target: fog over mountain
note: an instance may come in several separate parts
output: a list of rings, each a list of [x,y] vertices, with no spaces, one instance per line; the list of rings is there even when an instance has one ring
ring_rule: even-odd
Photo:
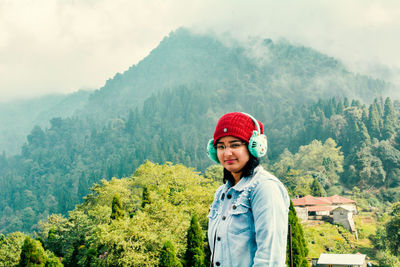
[[[183,26],[195,31],[205,33],[214,32],[219,38],[227,41],[234,40],[245,43],[253,37],[263,37],[278,40],[283,38],[295,44],[305,45],[340,60],[352,71],[364,73],[376,78],[395,79],[396,75],[386,75],[376,69],[380,66],[390,72],[400,68],[400,54],[397,50],[400,45],[400,4],[396,1],[377,1],[369,0],[343,1],[322,1],[309,0],[287,3],[275,1],[253,1],[249,2],[233,1],[197,1],[185,2],[173,0],[160,2],[156,1],[139,2],[122,0],[110,1],[60,1],[40,0],[36,1],[21,0],[0,2],[0,77],[0,103],[17,98],[24,98],[51,93],[70,92],[76,91],[80,88],[98,88],[104,85],[105,81],[117,72],[122,72],[145,57],[169,32]]]

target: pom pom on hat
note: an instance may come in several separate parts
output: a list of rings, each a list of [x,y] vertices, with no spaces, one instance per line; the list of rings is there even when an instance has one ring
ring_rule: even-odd
[[[257,130],[257,127],[252,119],[248,116],[242,113],[238,112],[231,112],[233,113],[228,113],[222,116],[219,120],[216,127],[213,138],[215,147],[217,141],[221,138],[225,136],[233,136],[238,138],[246,142],[248,142],[253,133],[254,130]],[[264,131],[263,125],[259,120],[258,122],[260,129],[262,135]]]

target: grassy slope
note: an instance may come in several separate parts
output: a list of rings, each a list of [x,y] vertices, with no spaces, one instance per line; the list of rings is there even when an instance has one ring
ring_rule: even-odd
[[[340,226],[331,224],[326,222],[308,222],[303,224],[305,238],[308,244],[309,252],[308,256],[310,260],[313,258],[319,258],[321,253],[337,253],[341,254],[346,253],[358,253],[366,254],[370,261],[374,264],[375,255],[375,251],[368,237],[370,234],[375,234],[376,228],[380,222],[377,221],[374,213],[370,212],[363,212],[353,217],[359,234],[359,238],[358,240],[346,229]]]

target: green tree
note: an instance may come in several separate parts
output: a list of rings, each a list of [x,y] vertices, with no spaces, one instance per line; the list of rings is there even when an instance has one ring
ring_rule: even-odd
[[[353,99],[351,103],[351,106],[354,107],[361,107],[362,106],[360,101],[355,99]]]
[[[55,254],[49,253],[48,258],[46,262],[46,267],[63,267],[63,265],[60,261],[59,258],[54,255]]]
[[[397,132],[397,133],[394,139],[394,147],[398,150],[400,150],[400,132]]]
[[[168,240],[165,242],[160,254],[160,261],[158,266],[161,267],[170,267],[181,266],[181,264],[177,258],[175,253],[175,249],[171,241]]]
[[[222,182],[223,178],[223,169],[222,165],[218,164],[214,164],[214,165],[209,166],[206,170],[204,175],[205,177],[213,180],[217,182]]]
[[[391,217],[387,223],[386,226],[386,235],[390,250],[396,256],[400,255],[400,202],[398,202],[394,204],[393,203]]]
[[[143,187],[142,200],[142,207],[143,209],[146,205],[151,204],[151,200],[149,190],[148,192],[148,187],[146,186]]]
[[[390,98],[388,96],[385,101],[384,109],[383,128],[382,134],[384,139],[390,139],[396,132],[397,127],[398,129],[397,120],[397,116]]]
[[[400,259],[392,254],[387,250],[382,250],[377,252],[376,257],[378,261],[378,266],[383,267],[387,267],[400,266]]]
[[[82,172],[78,182],[78,195],[80,199],[88,193],[89,186],[88,182],[87,177],[86,177],[84,172]]]
[[[384,140],[374,144],[372,147],[372,153],[381,160],[384,169],[386,173],[385,185],[388,189],[388,187],[394,187],[399,185],[400,181],[399,172],[400,174],[400,151],[394,148],[388,140]]]
[[[160,259],[160,253],[166,240],[170,240],[174,245],[176,254],[184,258],[187,245],[186,238],[191,218],[189,214],[198,214],[199,222],[203,230],[206,226],[207,220],[208,208],[213,199],[214,192],[218,188],[218,184],[209,179],[203,177],[193,170],[182,165],[173,165],[169,163],[162,165],[147,162],[136,170],[135,174],[128,178],[104,180],[99,184],[94,185],[82,204],[76,206],[75,210],[69,212],[67,219],[59,215],[51,215],[46,222],[40,224],[41,230],[40,235],[45,241],[50,236],[55,236],[46,241],[46,246],[51,250],[50,242],[59,244],[63,263],[67,266],[129,266],[133,264],[137,266],[158,266]],[[110,224],[110,203],[117,192],[120,196],[124,210],[137,210],[133,216],[125,216],[118,220],[113,220]],[[152,201],[145,209],[141,209],[141,201],[145,185],[151,193]],[[51,230],[54,226],[55,230]]]
[[[291,228],[292,235],[291,236],[293,266],[298,266],[305,267],[309,266],[307,260],[308,250],[303,231],[301,224],[300,224],[295,210],[292,201],[290,201],[289,214],[289,224]],[[287,255],[286,262],[289,267],[290,266],[289,235],[288,238],[287,251]]]
[[[312,196],[317,197],[322,197],[324,195],[324,191],[322,187],[317,178],[314,178],[314,179],[311,185],[311,192]]]
[[[313,140],[310,144],[304,146],[300,146],[299,151],[293,155],[287,150],[284,151],[279,158],[279,161],[274,164],[271,168],[277,177],[280,177],[285,185],[293,196],[306,195],[311,193],[310,187],[315,177],[325,190],[326,189],[339,182],[339,176],[343,171],[343,155],[336,143],[332,138],[329,138],[323,143],[317,140]]]
[[[343,103],[343,104],[345,108],[349,107],[349,101],[347,97],[345,97]]]
[[[62,255],[61,246],[61,242],[59,242],[59,236],[57,232],[57,230],[55,226],[51,227],[48,233],[47,239],[45,242],[45,247],[48,249],[52,249],[50,250],[58,256],[60,256]]]
[[[122,204],[120,198],[118,194],[115,194],[112,201],[112,206],[111,219],[114,220],[122,218],[124,215],[122,207]]]
[[[191,219],[190,226],[187,233],[187,246],[186,250],[185,259],[186,266],[191,266],[200,267],[205,266],[204,263],[205,257],[204,253],[203,240],[203,233],[199,223],[196,215],[193,215]]]
[[[42,266],[44,267],[46,263],[47,259],[43,248],[39,241],[37,241],[28,236],[27,236],[24,241],[21,251],[20,261],[19,262],[19,266],[23,267],[30,266],[34,267],[33,266],[37,267]]]
[[[370,137],[368,133],[368,131],[364,123],[362,122],[358,122],[358,127],[359,131],[357,133],[357,138],[358,144],[369,143],[370,141]]]
[[[386,173],[382,164],[382,162],[378,157],[373,154],[371,146],[369,146],[364,144],[360,149],[354,149],[350,155],[346,157],[345,164],[347,167],[342,177],[343,182],[348,185],[352,186],[357,185],[361,189],[368,187],[373,187],[378,188],[384,184],[386,177]]]
[[[343,115],[343,110],[344,112],[345,107],[342,101],[339,101],[337,105],[336,112],[336,114]]]
[[[369,112],[367,126],[369,134],[371,138],[375,138],[380,139],[381,137],[380,127],[380,123],[379,120],[380,120],[376,105],[374,103],[369,106]]]
[[[21,252],[21,248],[23,244],[26,237],[27,236],[20,232],[16,232],[9,234],[5,238],[3,234],[0,236],[4,237],[0,243],[0,266],[17,266],[20,259]]]
[[[388,247],[387,244],[387,239],[386,230],[384,226],[378,226],[376,230],[376,231],[375,235],[368,236],[371,241],[374,247],[379,250],[384,250]]]
[[[334,140],[329,138],[323,143],[317,140],[312,141],[309,145],[299,147],[299,152],[294,155],[294,169],[302,171],[302,176],[305,176],[306,174],[313,175],[317,174],[320,179],[319,182],[326,188],[338,182],[339,176],[343,171],[343,157],[342,153]]]

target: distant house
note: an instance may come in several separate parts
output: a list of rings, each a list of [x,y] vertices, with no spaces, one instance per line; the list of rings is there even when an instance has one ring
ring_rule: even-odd
[[[335,223],[343,225],[345,228],[350,230],[351,232],[356,233],[356,230],[353,218],[353,214],[352,211],[344,207],[337,207],[332,211],[333,217],[333,223]]]
[[[357,214],[356,202],[350,199],[340,196],[336,195],[328,197],[315,197],[308,195],[301,198],[292,199],[293,204],[296,210],[298,218],[299,218],[303,221],[311,220],[315,220],[330,219],[333,223],[337,223],[342,225],[346,228],[350,230],[351,232],[356,233],[355,225],[353,218],[353,214]]]
[[[313,263],[313,266],[320,267],[341,267],[345,266],[356,267],[367,267],[366,256],[365,254],[328,254],[322,253],[319,258],[315,266]]]

